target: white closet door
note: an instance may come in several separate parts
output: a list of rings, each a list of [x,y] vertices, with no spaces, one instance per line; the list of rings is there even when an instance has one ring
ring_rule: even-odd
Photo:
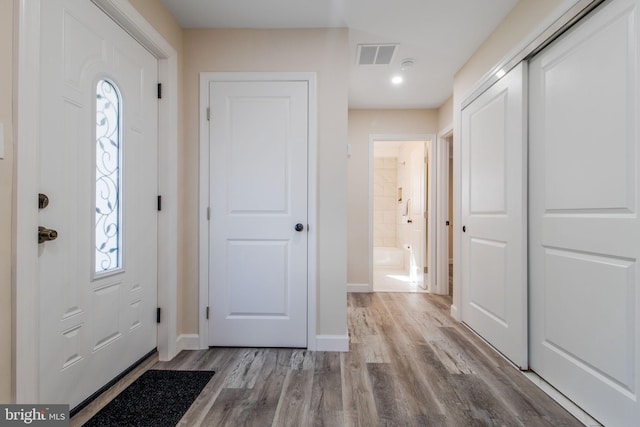
[[[462,320],[508,358],[523,369],[527,367],[527,299],[526,276],[526,201],[525,98],[523,92],[525,73],[524,64],[520,64],[475,100],[462,111],[461,145],[462,173],[462,251],[461,260],[462,282]]]
[[[617,0],[609,3],[534,58],[530,66],[531,121],[530,126],[530,227],[531,367],[547,381],[605,425],[616,426],[640,426],[639,386],[640,360],[640,294],[638,262],[640,255],[640,220],[638,216],[639,183],[638,106],[640,100],[638,86],[638,0]]]
[[[307,285],[308,239],[307,211],[308,189],[307,183],[308,163],[308,81],[276,81],[217,81],[210,84],[211,207],[210,251],[210,301],[212,312],[210,323],[210,346],[307,347]]]

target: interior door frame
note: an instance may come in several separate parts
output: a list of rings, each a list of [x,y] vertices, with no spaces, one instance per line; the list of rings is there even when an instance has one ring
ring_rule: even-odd
[[[12,389],[17,403],[38,403],[39,391],[39,314],[33,307],[39,307],[38,246],[34,236],[38,226],[38,211],[35,200],[39,187],[39,175],[33,166],[39,163],[39,128],[32,123],[39,123],[40,87],[40,5],[43,0],[14,0],[15,17],[14,46],[15,51],[13,93],[16,149],[15,176],[13,191],[14,223],[12,228],[13,264],[12,268],[13,314],[12,342],[13,352]],[[162,211],[158,215],[158,252],[158,306],[163,308],[163,319],[157,329],[157,345],[160,360],[170,360],[180,351],[177,333],[178,232],[178,61],[177,52],[151,24],[126,0],[93,0],[91,1],[158,59],[158,80],[165,83],[162,100],[158,104],[158,164],[159,168],[158,187],[165,200]]]
[[[427,172],[429,175],[429,184],[432,189],[437,188],[438,171],[436,162],[438,149],[437,139],[435,134],[370,134],[369,139],[369,205],[368,209],[369,215],[368,219],[369,223],[369,242],[368,246],[369,254],[369,269],[368,287],[363,286],[359,286],[356,291],[359,292],[373,292],[374,267],[373,262],[374,222],[373,218],[374,206],[374,198],[373,194],[374,190],[373,180],[374,150],[375,142],[392,141],[424,141],[424,153],[429,155],[429,162],[430,166]],[[437,216],[436,191],[428,192],[428,198],[425,196],[425,210],[427,210],[431,203],[433,219],[426,221],[425,229],[431,237],[431,235],[437,236],[436,227]],[[429,254],[437,253],[438,249],[436,243],[436,239],[431,239],[427,240],[425,235],[424,246],[425,251]],[[435,259],[428,263],[427,267],[433,264],[436,275],[429,275],[430,280],[426,285],[426,290],[432,292],[435,285],[435,278],[437,274],[437,266]]]
[[[436,172],[437,176],[437,200],[436,204],[437,216],[437,240],[436,261],[437,265],[436,270],[436,278],[433,293],[443,295],[449,295],[449,268],[450,263],[449,254],[449,230],[454,224],[446,225],[449,217],[449,191],[453,191],[449,184],[449,173],[450,149],[449,144],[452,145],[453,133],[453,126],[451,123],[438,133],[437,137],[439,148],[436,160],[437,164],[437,168]]]
[[[308,250],[307,267],[307,349],[313,351],[317,349],[316,326],[317,306],[317,183],[317,77],[316,72],[200,72],[200,115],[199,119],[200,131],[199,216],[199,312],[198,318],[199,328],[199,345],[201,349],[209,348],[209,333],[207,313],[209,302],[209,232],[210,158],[209,121],[207,117],[207,111],[209,107],[209,88],[211,82],[222,81],[304,81],[308,83],[308,155],[307,220],[309,225],[307,246]]]

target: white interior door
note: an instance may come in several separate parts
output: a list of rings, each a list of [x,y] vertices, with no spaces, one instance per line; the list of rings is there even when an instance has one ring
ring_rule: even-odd
[[[640,221],[639,216],[640,182],[639,112],[640,92],[638,88],[639,2],[634,0],[614,0],[604,6],[534,58],[530,66],[531,101],[530,144],[530,227],[531,367],[547,381],[606,426],[640,426],[640,269]]]
[[[210,200],[211,210],[210,233],[210,346],[307,347],[307,241],[308,81],[219,81],[210,83]]]
[[[526,197],[525,98],[523,93],[524,65],[520,64],[475,100],[462,111],[461,158],[462,247],[461,256],[462,292],[462,320],[513,362],[523,369],[527,367],[527,298],[526,265]]]
[[[40,210],[40,225],[57,230],[57,239],[39,244],[40,306],[40,402],[69,403],[72,408],[156,347],[157,255],[156,230],[157,164],[157,101],[154,96],[157,80],[157,62],[151,55],[88,0],[48,0],[42,2],[40,146],[40,191],[49,197],[49,205]]]

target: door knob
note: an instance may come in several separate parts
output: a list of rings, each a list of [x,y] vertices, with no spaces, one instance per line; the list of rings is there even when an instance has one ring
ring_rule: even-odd
[[[43,243],[46,241],[50,241],[54,240],[58,237],[58,233],[56,230],[50,229],[44,228],[46,227],[39,226],[38,229],[38,244]]]
[[[302,223],[297,223],[295,226],[295,230],[298,232],[300,232],[304,230],[304,227]]]

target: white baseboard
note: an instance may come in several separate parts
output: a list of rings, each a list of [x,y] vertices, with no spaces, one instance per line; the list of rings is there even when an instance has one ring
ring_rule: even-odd
[[[456,320],[459,321],[461,320],[459,316],[459,313],[457,308],[455,305],[451,305],[450,310],[451,317]]]
[[[522,372],[525,376],[549,396],[586,426],[591,427],[601,427],[603,426],[582,409],[563,395],[533,371]]]
[[[372,287],[367,283],[348,283],[347,286],[347,292],[362,293],[369,293],[373,291]]]
[[[316,335],[316,351],[349,352],[349,338],[348,333],[344,335]]]
[[[198,334],[180,334],[177,339],[177,347],[178,353],[183,350],[196,350],[200,349],[200,339]]]
[[[345,352],[349,352],[349,340],[348,333],[344,335],[320,335],[316,336],[316,351],[324,351]],[[177,345],[178,353],[183,350],[196,350],[200,349],[200,340],[198,334],[180,334],[177,339]]]

